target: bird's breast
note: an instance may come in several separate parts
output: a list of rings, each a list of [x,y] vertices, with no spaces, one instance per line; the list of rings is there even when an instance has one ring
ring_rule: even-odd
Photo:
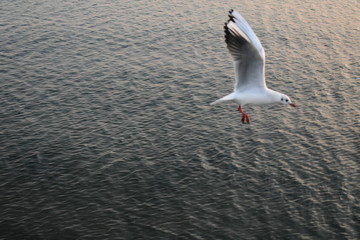
[[[245,105],[250,104],[254,105],[269,104],[274,102],[271,96],[264,90],[247,90],[249,91],[238,92],[237,95],[236,101],[241,105]]]

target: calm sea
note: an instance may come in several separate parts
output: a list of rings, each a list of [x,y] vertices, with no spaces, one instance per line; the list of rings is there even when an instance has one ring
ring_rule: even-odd
[[[359,1],[305,0],[282,1],[278,0],[211,1],[207,0],[120,0],[9,1],[1,0],[0,8],[0,239],[97,239],[152,240],[325,239],[360,239],[360,90],[360,32]],[[229,93],[233,87],[232,59],[225,46],[223,34],[223,25],[231,8],[238,10],[247,19],[264,46],[267,58],[267,83],[269,87],[289,95],[299,107],[293,108],[281,105],[244,107],[252,121],[250,125],[243,125],[235,103],[229,103],[213,106],[209,103]]]

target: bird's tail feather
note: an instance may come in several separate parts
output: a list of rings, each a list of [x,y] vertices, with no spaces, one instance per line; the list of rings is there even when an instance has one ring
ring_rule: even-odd
[[[232,93],[230,94],[225,96],[209,104],[212,105],[216,104],[226,101],[230,101],[235,99],[234,93]]]

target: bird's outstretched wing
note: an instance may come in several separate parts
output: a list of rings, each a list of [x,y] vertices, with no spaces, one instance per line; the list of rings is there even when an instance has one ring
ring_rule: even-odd
[[[231,10],[229,15],[229,19],[225,26],[225,41],[230,52],[234,60],[235,76],[235,91],[245,90],[248,88],[265,88],[266,86],[264,74],[265,62],[265,52],[259,40],[247,22],[238,12]]]

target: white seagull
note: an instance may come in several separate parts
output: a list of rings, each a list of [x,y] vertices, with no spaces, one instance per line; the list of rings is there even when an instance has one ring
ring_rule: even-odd
[[[235,76],[235,84],[233,92],[215,101],[211,105],[226,101],[234,101],[239,104],[238,111],[243,114],[241,121],[244,123],[250,123],[250,118],[242,109],[243,106],[247,104],[262,104],[281,103],[296,107],[296,106],[287,95],[272,90],[267,88],[265,80],[265,52],[259,40],[247,22],[237,11],[231,10],[229,16],[230,19],[225,24],[225,40],[228,49],[234,60]]]

